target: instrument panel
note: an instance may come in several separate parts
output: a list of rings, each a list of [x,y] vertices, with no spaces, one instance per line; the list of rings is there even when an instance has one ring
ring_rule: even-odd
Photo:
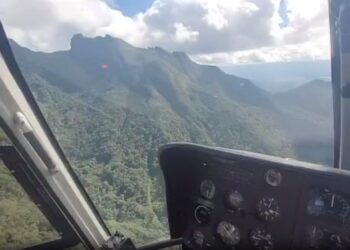
[[[184,237],[184,249],[256,249],[260,250],[285,249],[350,249],[350,176],[348,172],[322,166],[252,153],[247,152],[206,147],[190,144],[171,144],[162,148],[159,158],[165,179],[167,194],[168,211],[171,236],[175,238]]]

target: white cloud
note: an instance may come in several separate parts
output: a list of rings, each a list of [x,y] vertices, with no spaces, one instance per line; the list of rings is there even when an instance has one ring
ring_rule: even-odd
[[[233,63],[245,63],[265,61],[274,61],[297,60],[304,58],[315,59],[329,57],[329,41],[327,0],[286,0],[288,11],[289,24],[287,28],[280,29],[281,18],[278,13],[279,0],[156,0],[148,10],[133,17],[124,16],[122,12],[111,7],[107,0],[32,0],[28,1],[18,0],[0,0],[0,17],[9,36],[24,46],[37,50],[51,51],[69,48],[70,38],[76,33],[81,33],[87,36],[95,36],[108,34],[119,37],[136,46],[159,46],[169,50],[178,50],[188,52],[197,62],[222,64]]]
[[[209,26],[212,26],[219,30],[223,29],[223,28],[228,26],[232,17],[239,14],[239,13],[250,14],[253,12],[260,10],[255,4],[247,1],[219,1],[208,0],[204,1],[196,1],[206,9],[206,13],[203,19],[207,22]]]
[[[120,11],[112,9],[103,1],[95,0],[32,0],[28,1],[16,0],[2,0],[0,3],[0,17],[9,36],[21,44],[35,50],[51,51],[69,48],[70,39],[74,34],[79,33],[89,36],[94,36],[108,34],[121,37],[129,41],[133,41],[137,39],[138,34],[138,24],[132,19],[123,15]]]
[[[220,65],[224,66],[232,64],[245,64],[254,63],[271,62],[304,61],[311,60],[328,59],[330,58],[329,51],[328,53],[329,46],[328,42],[321,39],[317,41],[311,41],[303,43],[269,47],[264,47],[257,49],[248,50],[233,52],[191,55],[193,60],[201,63],[208,64]]]
[[[310,0],[306,1],[302,0],[286,0],[288,11],[287,16],[288,14],[289,23],[288,27],[284,29],[280,29],[275,21],[272,31],[272,34],[275,36],[277,41],[282,44],[292,44],[306,42],[317,39],[321,37],[325,38],[329,36],[328,13],[328,1],[324,0]]]
[[[191,28],[183,25],[182,23],[176,23],[174,24],[175,32],[175,41],[179,43],[192,42],[196,41],[199,34],[199,33],[200,32],[191,30]]]
[[[271,25],[270,34],[274,41],[270,44],[267,43],[261,47],[250,49],[234,51],[227,51],[223,53],[199,53],[192,55],[192,59],[200,63],[217,64],[238,64],[245,63],[270,62],[309,60],[326,59],[330,59],[330,42],[328,16],[328,1],[324,0],[286,0],[288,12],[289,25],[285,28],[280,28],[281,18],[278,13],[279,1],[274,1],[274,7],[275,11],[271,19]]]
[[[141,18],[149,30],[156,30],[164,34],[160,39],[151,41],[151,43],[172,50],[180,50],[191,54],[196,53],[204,53],[223,52],[229,50],[238,50],[255,48],[265,44],[273,42],[273,37],[269,34],[274,7],[271,0],[237,0],[233,1],[215,0],[156,0],[152,7],[144,13],[141,14]],[[173,38],[168,34],[173,34],[175,23],[180,23],[198,32],[196,41],[191,43],[182,43]]]

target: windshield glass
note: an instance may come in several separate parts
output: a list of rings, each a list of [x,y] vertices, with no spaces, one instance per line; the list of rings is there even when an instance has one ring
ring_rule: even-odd
[[[0,15],[18,63],[46,119],[74,169],[111,231],[120,230],[139,244],[169,237],[165,201],[165,191],[157,157],[158,146],[171,142],[181,141],[250,151],[329,165],[333,165],[333,118],[330,73],[328,13],[327,0],[234,1],[190,0],[110,1],[94,0],[64,1],[36,1],[2,0],[0,4]]]

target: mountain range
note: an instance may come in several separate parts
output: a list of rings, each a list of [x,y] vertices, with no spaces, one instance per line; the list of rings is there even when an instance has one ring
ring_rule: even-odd
[[[13,51],[27,81],[50,126],[85,187],[106,222],[113,230],[117,229],[143,242],[158,238],[166,233],[166,216],[161,173],[157,161],[157,149],[162,144],[175,141],[184,141],[251,151],[316,162],[328,165],[332,165],[332,109],[331,86],[330,81],[316,80],[282,93],[272,94],[258,87],[250,80],[225,73],[217,67],[196,64],[183,52],[168,52],[158,47],[145,49],[134,47],[119,39],[108,36],[92,38],[77,35],[72,38],[70,50],[50,53],[34,52],[11,41]],[[144,226],[149,229],[145,233]]]

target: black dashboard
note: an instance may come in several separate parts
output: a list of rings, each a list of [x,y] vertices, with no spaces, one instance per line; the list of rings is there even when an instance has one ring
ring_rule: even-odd
[[[287,159],[240,151],[206,147],[192,144],[170,144],[161,148],[159,158],[165,180],[170,231],[172,238],[184,237],[183,249],[259,249],[263,250],[278,249],[350,249],[350,172]]]

